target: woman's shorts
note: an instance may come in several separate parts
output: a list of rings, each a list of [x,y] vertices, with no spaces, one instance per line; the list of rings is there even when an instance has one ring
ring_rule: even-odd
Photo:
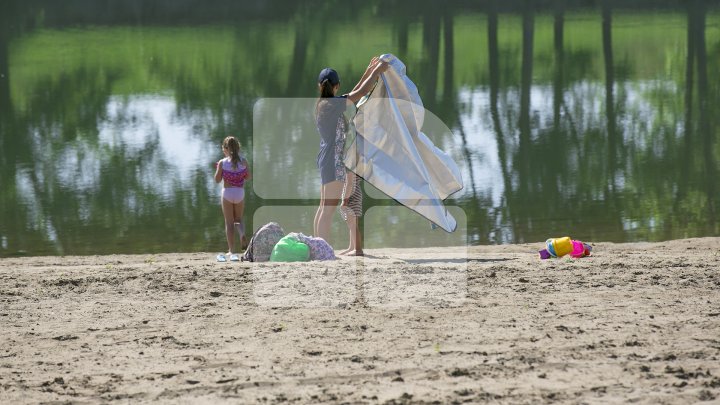
[[[223,188],[222,193],[222,198],[227,201],[234,204],[238,204],[244,200],[244,188],[240,187],[232,187],[228,188]]]
[[[332,162],[320,162],[318,167],[320,172],[321,180],[321,184],[324,185],[334,181],[345,181],[345,167],[343,166],[339,170],[337,164],[331,161]]]

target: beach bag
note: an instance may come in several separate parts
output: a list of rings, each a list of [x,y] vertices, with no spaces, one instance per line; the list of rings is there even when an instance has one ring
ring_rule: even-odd
[[[244,261],[257,262],[266,262],[270,259],[273,249],[277,242],[283,238],[284,232],[280,225],[274,222],[270,222],[257,230],[253,235],[250,240],[247,248],[241,259]]]
[[[276,243],[272,250],[270,261],[275,262],[289,262],[308,261],[310,256],[309,246],[301,242],[291,235],[286,235]]]
[[[334,253],[333,249],[323,238],[307,236],[301,233],[289,233],[308,246],[310,251],[310,260],[336,260],[337,258]]]

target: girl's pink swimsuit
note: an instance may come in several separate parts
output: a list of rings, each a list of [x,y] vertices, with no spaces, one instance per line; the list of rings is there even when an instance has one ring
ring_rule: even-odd
[[[247,176],[247,161],[243,158],[236,169],[233,166],[230,158],[226,158],[222,160],[222,177],[226,185],[223,189],[222,194],[222,198],[232,203],[236,204],[242,202],[244,199],[244,182]]]

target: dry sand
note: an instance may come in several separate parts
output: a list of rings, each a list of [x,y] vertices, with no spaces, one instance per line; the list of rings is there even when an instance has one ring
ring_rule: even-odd
[[[0,259],[0,403],[96,403],[100,402],[207,403],[285,402],[414,403],[422,402],[569,403],[637,402],[650,404],[720,402],[720,237],[654,243],[596,244],[592,258],[539,261],[536,251],[542,244],[471,247],[464,249],[371,250],[371,258],[297,264],[215,263],[212,254],[134,255],[16,258]]]

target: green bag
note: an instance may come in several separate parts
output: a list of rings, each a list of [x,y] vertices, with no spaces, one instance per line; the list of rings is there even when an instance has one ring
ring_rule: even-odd
[[[275,244],[271,254],[270,261],[275,262],[287,262],[308,261],[309,259],[310,253],[308,245],[299,241],[290,235],[286,235]]]

